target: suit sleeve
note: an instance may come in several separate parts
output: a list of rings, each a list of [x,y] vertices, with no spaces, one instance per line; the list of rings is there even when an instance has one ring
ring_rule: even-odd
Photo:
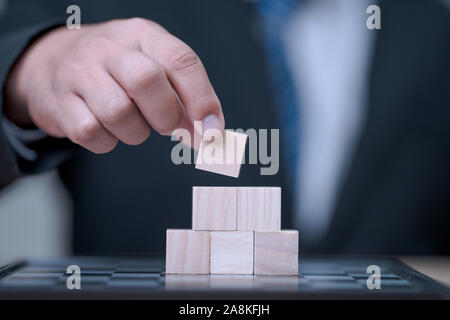
[[[13,2],[11,2],[10,9],[3,13],[4,19],[0,23],[3,27],[0,36],[0,153],[0,189],[19,177],[24,175],[37,173],[51,169],[56,167],[71,156],[75,150],[75,146],[68,141],[63,139],[55,139],[44,135],[38,138],[25,141],[20,141],[20,136],[14,136],[14,133],[8,125],[3,113],[3,90],[9,71],[31,42],[43,34],[47,31],[64,24],[64,16],[60,17],[42,17],[41,21],[35,21],[25,26],[11,25],[8,21],[20,21],[21,17],[17,13],[17,8],[13,7]],[[19,152],[17,143],[21,143],[23,147],[32,153],[34,157],[24,157],[23,153]]]

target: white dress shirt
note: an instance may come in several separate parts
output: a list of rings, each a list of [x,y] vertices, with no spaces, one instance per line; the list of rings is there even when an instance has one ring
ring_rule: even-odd
[[[302,238],[307,241],[315,241],[321,238],[328,230],[340,185],[345,177],[363,127],[365,118],[369,69],[371,60],[375,32],[368,29],[366,23],[368,16],[366,8],[377,1],[361,0],[310,0],[302,2],[285,25],[283,39],[289,65],[299,94],[301,119],[299,148],[300,152],[298,184],[298,197],[296,197],[296,226],[302,233]]]

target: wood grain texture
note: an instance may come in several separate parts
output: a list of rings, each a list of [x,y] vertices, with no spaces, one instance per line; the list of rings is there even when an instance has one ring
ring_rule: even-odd
[[[166,248],[166,274],[209,274],[210,270],[210,232],[205,231],[179,230],[169,229],[167,231]]]
[[[211,232],[211,260],[210,270],[211,274],[253,274],[253,264],[254,236],[253,232],[243,231],[236,231],[232,232]]]
[[[224,135],[219,138],[215,136],[213,142],[208,142],[202,141],[199,150],[196,162],[196,169],[211,172],[236,178],[239,177],[240,170],[243,160],[248,136],[246,135],[226,130]]]
[[[254,273],[257,275],[298,275],[298,231],[281,231],[279,232],[255,232]]]
[[[193,230],[209,230],[232,231],[236,231],[237,209],[237,192],[235,187],[193,187],[193,202],[192,215],[193,213],[192,224]]]
[[[280,231],[281,227],[281,188],[277,187],[244,187],[240,188],[237,188],[237,230],[258,231]]]

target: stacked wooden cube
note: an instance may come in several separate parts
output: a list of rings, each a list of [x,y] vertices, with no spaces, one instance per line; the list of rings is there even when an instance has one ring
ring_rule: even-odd
[[[267,275],[298,275],[298,231],[281,231],[281,188],[271,187],[193,187],[193,230],[167,230],[166,261],[166,274],[244,274]]]

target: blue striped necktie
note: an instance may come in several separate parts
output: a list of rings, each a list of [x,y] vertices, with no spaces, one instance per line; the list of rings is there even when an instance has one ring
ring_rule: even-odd
[[[288,181],[294,188],[297,175],[299,155],[298,145],[299,137],[299,115],[298,102],[292,76],[289,71],[282,39],[283,26],[299,0],[260,0],[255,4],[260,15],[265,39],[265,48],[271,80],[271,84],[275,94],[275,102],[279,111],[280,133],[284,149],[284,165],[286,166],[288,174]]]

